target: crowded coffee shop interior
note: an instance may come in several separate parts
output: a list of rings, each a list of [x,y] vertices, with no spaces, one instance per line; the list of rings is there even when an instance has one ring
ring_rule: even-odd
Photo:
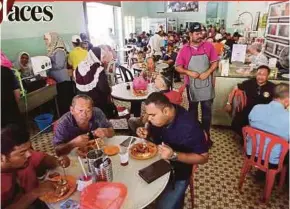
[[[143,209],[192,209],[289,209],[289,6],[289,2],[245,1],[214,2],[156,1],[122,2],[48,2],[15,3],[20,8],[26,6],[51,7],[51,21],[4,21],[1,25],[1,207],[6,208],[24,208]]]

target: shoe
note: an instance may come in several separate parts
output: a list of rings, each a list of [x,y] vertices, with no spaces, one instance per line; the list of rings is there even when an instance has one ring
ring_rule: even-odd
[[[207,142],[208,146],[208,149],[210,149],[213,145],[214,142],[210,139],[209,138]]]

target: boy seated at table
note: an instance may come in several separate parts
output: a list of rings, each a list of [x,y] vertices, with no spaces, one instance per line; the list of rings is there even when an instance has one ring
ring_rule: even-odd
[[[158,91],[164,94],[169,99],[171,103],[180,105],[182,103],[183,99],[182,95],[185,88],[185,86],[182,86],[178,91],[170,90],[169,88],[171,84],[170,80],[165,76],[162,74],[158,74],[154,82],[154,86],[156,89]],[[135,134],[138,127],[141,127],[145,125],[145,124],[148,120],[148,115],[145,113],[143,116],[139,117],[131,117],[128,121],[128,125],[131,131]]]
[[[86,146],[91,137],[88,134],[88,132],[92,134],[94,138],[103,138],[107,137],[109,138],[114,135],[114,131],[111,123],[107,119],[105,115],[102,110],[98,108],[93,106],[93,100],[88,96],[83,94],[79,94],[73,98],[71,107],[69,112],[63,115],[58,121],[55,128],[53,140],[53,144],[58,155],[62,155],[70,153],[73,148],[77,147],[81,147]]]
[[[44,174],[46,169],[53,169],[60,165],[63,167],[68,167],[70,163],[69,158],[65,156],[58,158],[51,156],[41,152],[34,151],[31,146],[31,142],[29,140],[29,133],[25,130],[14,124],[10,124],[1,130],[1,208],[10,209],[17,209],[34,208],[38,209],[47,208],[44,203],[39,200],[38,198],[46,193],[55,191],[53,184],[48,182],[39,185],[38,177]]]

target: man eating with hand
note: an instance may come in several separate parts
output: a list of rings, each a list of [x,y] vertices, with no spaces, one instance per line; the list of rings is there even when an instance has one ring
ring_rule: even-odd
[[[193,164],[205,164],[208,160],[208,147],[205,142],[205,134],[201,127],[199,122],[194,118],[182,107],[172,104],[166,96],[158,91],[150,95],[145,102],[145,107],[148,118],[150,124],[148,128],[140,127],[137,130],[137,135],[141,138],[147,139],[148,135],[153,142],[159,145],[159,153],[162,159],[166,160],[170,160],[175,172],[175,180],[171,179],[163,192],[160,196],[157,202],[157,209],[178,209],[182,207],[184,200],[185,192],[189,184],[189,180],[192,172],[192,168]],[[173,183],[175,189],[171,188]]]
[[[59,120],[56,125],[53,141],[57,155],[67,154],[76,147],[82,147],[86,146],[91,137],[90,136],[91,134],[93,138],[103,138],[107,137],[109,138],[114,135],[114,131],[111,123],[107,119],[104,113],[98,108],[93,106],[93,100],[89,96],[85,95],[78,95],[73,98],[71,107],[69,112],[62,116]]]
[[[65,156],[58,158],[51,156],[41,152],[34,151],[29,140],[29,133],[15,124],[10,124],[1,130],[1,208],[10,209],[23,209],[30,208],[41,209],[46,208],[45,203],[41,202],[38,198],[50,192],[55,192],[55,186],[50,182],[39,184],[38,177],[42,176],[45,173],[46,169],[53,169],[60,165],[65,168],[69,166],[70,162],[69,158]]]

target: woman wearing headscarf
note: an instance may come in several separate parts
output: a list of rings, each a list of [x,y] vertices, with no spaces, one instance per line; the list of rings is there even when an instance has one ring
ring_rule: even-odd
[[[52,77],[57,83],[57,93],[58,93],[57,97],[59,109],[61,115],[62,115],[70,110],[69,109],[73,96],[74,96],[73,91],[73,84],[69,76],[67,68],[67,51],[64,43],[60,36],[56,33],[55,32],[45,33],[44,38],[48,53],[47,55],[51,60],[52,68],[49,70],[48,75]]]
[[[14,64],[14,68],[18,70],[20,73],[22,78],[32,76],[33,74],[32,66],[31,64],[30,55],[26,52],[20,52],[18,56],[17,60]]]
[[[99,108],[109,117],[108,107],[113,103],[110,100],[111,89],[110,89],[106,73],[105,74],[105,69],[102,64],[104,57],[106,57],[105,52],[99,47],[93,47],[88,53],[86,59],[79,64],[77,68],[74,72],[74,76],[78,93],[82,94],[86,94],[92,98],[94,102],[94,106]]]

